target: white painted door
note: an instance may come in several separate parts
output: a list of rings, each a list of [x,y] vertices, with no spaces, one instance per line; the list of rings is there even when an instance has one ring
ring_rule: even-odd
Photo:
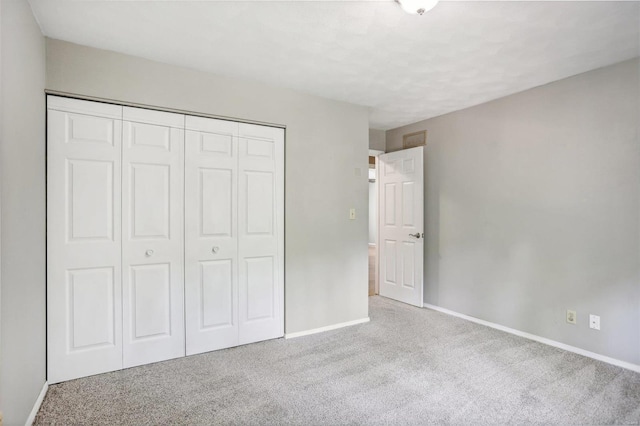
[[[186,325],[186,353],[189,355],[238,345],[238,256],[237,219],[238,123],[227,121],[187,116],[186,122],[185,167],[185,287]]]
[[[48,258],[47,281],[48,378],[50,384],[122,368],[122,354],[121,267],[120,172],[122,107],[112,105],[48,96],[48,141],[47,254]]]
[[[423,170],[423,147],[418,147],[379,155],[379,213],[380,295],[416,306],[423,306],[423,263],[424,241],[423,199],[424,195]]]
[[[284,129],[246,124],[239,124],[238,242],[239,270],[239,343],[244,344],[284,336],[284,138]]]
[[[184,115],[125,107],[123,111],[122,243],[123,275],[123,366],[128,367],[184,356],[185,352],[184,329],[183,216],[184,170]]]
[[[279,337],[284,335],[284,130],[275,128],[55,97],[49,97],[48,150],[48,378],[51,383],[212,350]]]

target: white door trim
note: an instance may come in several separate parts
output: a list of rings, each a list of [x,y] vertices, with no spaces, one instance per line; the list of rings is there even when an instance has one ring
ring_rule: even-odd
[[[162,106],[124,101],[115,99],[84,95],[76,93],[45,89],[45,94],[63,99],[82,100],[98,103],[145,109],[153,111],[159,111],[171,113],[187,115],[187,116],[208,118],[243,123],[286,129],[287,126],[283,124],[260,121],[225,116],[212,114],[196,111],[179,109]]]
[[[378,176],[379,160],[378,158],[380,155],[385,153],[385,151],[379,150],[369,149],[369,156],[375,156],[375,165],[376,177],[374,185],[374,191],[377,197],[375,205],[376,213],[376,218],[377,222],[375,227],[376,235],[376,243],[372,245],[376,246],[376,266],[374,270],[374,292],[377,296],[379,293],[379,284],[380,246],[378,243],[380,221],[379,202],[379,195]]]

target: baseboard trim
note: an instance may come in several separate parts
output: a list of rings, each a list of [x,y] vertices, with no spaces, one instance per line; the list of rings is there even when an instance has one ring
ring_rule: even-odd
[[[25,423],[25,426],[31,426],[35,420],[37,414],[46,395],[48,388],[48,383],[46,380],[42,389],[34,405],[30,414]]]
[[[473,322],[515,335],[554,347],[578,354],[587,357],[613,365],[640,373],[640,365],[638,365],[606,356],[566,344],[546,338],[494,323],[463,314],[444,308],[426,303],[422,303],[424,308],[430,309]]]
[[[290,333],[286,333],[284,337],[287,339],[295,338],[310,335],[333,330],[354,325],[365,323],[370,321],[369,317],[360,319],[336,324],[332,325],[309,330],[298,332]]]

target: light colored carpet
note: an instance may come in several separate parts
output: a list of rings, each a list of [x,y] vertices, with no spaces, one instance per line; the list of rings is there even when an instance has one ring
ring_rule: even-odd
[[[591,424],[640,423],[640,374],[609,365],[433,311],[413,307],[376,296],[370,299],[370,323],[315,335],[288,340],[281,339],[149,365],[72,381],[50,387],[35,424],[136,424],[404,424],[453,423],[457,424],[516,423]]]

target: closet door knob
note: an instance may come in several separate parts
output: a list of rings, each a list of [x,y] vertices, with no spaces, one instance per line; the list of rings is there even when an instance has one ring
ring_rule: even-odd
[[[150,249],[147,249],[145,253],[146,257],[150,257],[154,254],[154,250]]]
[[[219,247],[215,246],[213,248],[212,246],[212,251],[215,255],[219,250]]]

